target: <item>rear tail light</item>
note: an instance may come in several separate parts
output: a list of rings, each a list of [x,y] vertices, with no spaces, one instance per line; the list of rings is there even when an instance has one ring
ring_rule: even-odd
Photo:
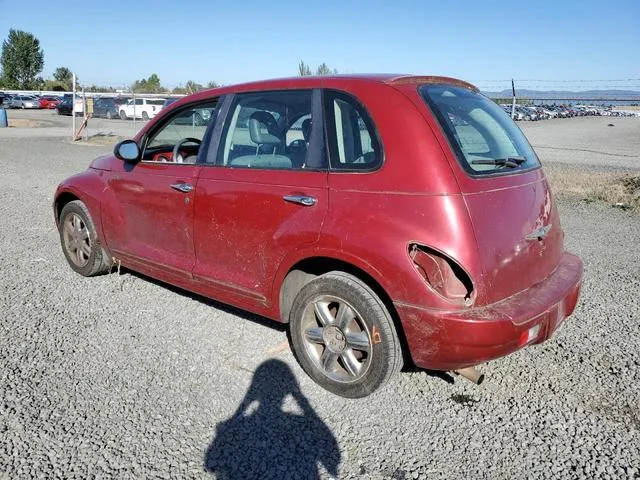
[[[412,244],[409,248],[409,253],[416,269],[429,285],[441,296],[455,303],[468,306],[472,304],[473,285],[470,277],[454,260],[442,253],[428,247],[416,244]]]

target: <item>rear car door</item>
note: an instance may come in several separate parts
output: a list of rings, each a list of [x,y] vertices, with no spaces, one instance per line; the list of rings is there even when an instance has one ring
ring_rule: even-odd
[[[270,306],[274,275],[284,259],[299,248],[311,245],[318,240],[328,203],[327,174],[324,152],[320,92],[309,90],[287,90],[283,91],[238,94],[228,98],[221,110],[225,120],[218,125],[198,181],[194,226],[196,264],[193,271],[194,279],[204,283],[210,294],[241,306]]]
[[[209,122],[200,121],[196,123],[191,120],[197,114],[199,119],[205,116],[209,119],[214,117],[211,112],[215,110],[216,101],[208,101],[179,109],[153,130],[142,143],[142,159],[135,165],[123,163],[121,172],[110,172],[109,186],[114,192],[117,205],[105,212],[104,229],[109,247],[115,255],[147,268],[161,269],[177,276],[190,278],[194,262],[193,223],[194,213],[194,191],[200,167],[196,161],[200,143],[204,137]],[[178,156],[173,155],[178,144]]]

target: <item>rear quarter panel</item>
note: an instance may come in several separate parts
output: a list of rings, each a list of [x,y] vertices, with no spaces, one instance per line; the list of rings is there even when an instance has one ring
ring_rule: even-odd
[[[372,266],[372,271],[379,272],[377,280],[389,295],[393,301],[436,308],[458,308],[432,291],[415,269],[408,253],[409,243],[417,243],[442,251],[457,261],[475,281],[481,274],[473,230],[465,204],[449,162],[432,130],[412,101],[395,88],[384,84],[374,84],[358,88],[357,84],[345,89],[365,105],[377,128],[384,150],[384,161],[379,170],[369,173],[353,173],[332,171],[329,176],[329,213],[325,221],[320,242],[322,247],[337,252],[344,252],[361,259]]]

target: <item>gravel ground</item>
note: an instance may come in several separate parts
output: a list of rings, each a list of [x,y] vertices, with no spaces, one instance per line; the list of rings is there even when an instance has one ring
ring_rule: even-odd
[[[129,272],[87,279],[73,273],[65,262],[52,219],[51,204],[54,188],[61,179],[85,168],[91,158],[108,151],[109,147],[72,145],[60,138],[44,137],[34,130],[29,139],[0,137],[0,261],[0,478],[169,478],[304,478],[325,477],[377,479],[446,478],[640,478],[640,299],[640,263],[637,244],[640,233],[640,217],[600,205],[560,204],[567,248],[580,255],[586,265],[582,300],[568,323],[552,340],[482,366],[488,378],[480,388],[462,379],[407,370],[378,394],[361,400],[347,400],[327,393],[306,377],[289,352],[284,328],[246,313],[177,290]],[[535,124],[534,142],[557,146],[553,122]],[[609,146],[598,141],[592,149],[585,140],[582,149],[609,151]],[[583,119],[568,119],[560,122],[579,121],[577,131],[594,125]]]

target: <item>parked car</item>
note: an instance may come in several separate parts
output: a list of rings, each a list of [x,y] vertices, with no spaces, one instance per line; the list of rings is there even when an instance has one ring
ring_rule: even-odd
[[[58,115],[72,115],[73,108],[72,107],[72,99],[70,98],[64,98],[56,107],[56,108]]]
[[[165,108],[174,103],[179,99],[177,98],[167,98],[162,105],[162,106],[161,110],[165,109]]]
[[[38,99],[39,103],[39,108],[46,109],[55,109],[57,106],[61,101],[62,100],[58,97],[52,96],[43,96]]]
[[[27,95],[17,95],[12,98],[9,108],[35,109],[40,108],[38,100],[36,97]]]
[[[134,118],[139,118],[143,120],[148,120],[154,117],[161,109],[165,100],[162,99],[136,98],[130,100],[125,104],[119,106],[119,115],[121,119]]]
[[[108,272],[115,264],[289,325],[291,347],[304,370],[321,386],[346,397],[364,397],[385,384],[407,361],[425,369],[453,370],[475,381],[482,380],[474,366],[548,340],[575,308],[581,286],[582,262],[564,249],[559,213],[536,154],[510,116],[470,84],[451,78],[377,75],[274,80],[203,91],[184,98],[143,126],[135,138],[117,143],[113,155],[98,157],[85,172],[65,179],[55,191],[53,209],[63,251],[72,270],[86,277]],[[183,124],[184,118],[201,111],[214,111],[206,125]]]
[[[116,103],[116,99],[112,97],[99,97],[94,100],[93,111],[93,117],[103,117],[109,119],[114,118],[118,118],[119,114],[119,107]]]

